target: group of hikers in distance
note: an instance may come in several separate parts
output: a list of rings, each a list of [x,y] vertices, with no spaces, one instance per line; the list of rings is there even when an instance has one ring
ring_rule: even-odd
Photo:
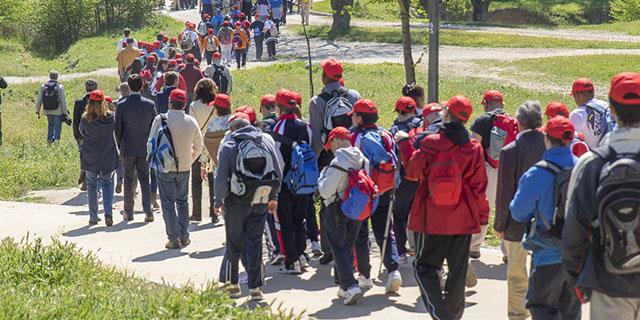
[[[256,98],[260,110],[247,105],[233,107],[231,75],[218,48],[203,72],[199,67],[199,48],[184,53],[183,64],[160,55],[178,52],[170,40],[141,46],[126,30],[118,58],[122,82],[118,100],[106,97],[95,80],[85,81],[86,95],[75,102],[72,120],[68,112],[64,90],[55,71],[41,88],[36,102],[38,116],[42,109],[49,119],[48,142],[59,140],[61,120],[71,120],[80,150],[81,179],[88,191],[91,226],[99,223],[98,200],[100,188],[106,226],[113,225],[113,192],[124,192],[124,220],[133,220],[134,194],[138,182],[146,222],[154,221],[154,209],[160,209],[166,227],[167,249],[179,249],[190,245],[188,223],[202,221],[202,183],[209,183],[209,216],[215,224],[223,217],[226,236],[225,253],[219,277],[231,297],[240,298],[239,263],[244,263],[250,300],[262,300],[264,287],[263,236],[267,243],[270,264],[279,265],[282,274],[298,275],[308,270],[312,255],[322,264],[333,263],[333,277],[345,305],[356,304],[372,286],[370,226],[386,272],[385,293],[397,293],[403,282],[398,266],[412,262],[424,306],[434,319],[460,319],[465,307],[465,286],[475,286],[476,275],[468,259],[479,259],[491,212],[495,212],[493,227],[500,240],[507,269],[508,319],[581,319],[581,304],[591,300],[591,319],[635,319],[640,312],[640,98],[640,74],[627,72],[613,76],[607,102],[596,99],[594,82],[583,77],[574,81],[571,93],[576,105],[573,111],[560,102],[550,101],[544,110],[538,101],[524,101],[512,116],[504,110],[505,96],[498,90],[487,90],[480,101],[485,111],[469,125],[474,110],[472,101],[461,94],[439,103],[425,103],[424,88],[413,83],[403,86],[393,109],[398,115],[389,129],[379,126],[379,105],[347,87],[342,63],[334,58],[321,61],[323,89],[305,105],[300,94],[287,88]],[[139,50],[129,56],[142,65],[124,64],[124,51]],[[532,252],[531,272],[527,274],[527,252]],[[189,189],[192,194],[191,216],[188,201]]]

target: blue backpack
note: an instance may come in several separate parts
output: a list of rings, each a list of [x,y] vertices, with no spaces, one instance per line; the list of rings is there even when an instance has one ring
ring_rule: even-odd
[[[167,173],[173,168],[178,168],[178,160],[175,154],[175,150],[171,134],[167,122],[167,114],[161,114],[161,127],[155,132],[154,132],[148,141],[147,146],[147,160],[150,167],[158,172]]]
[[[342,201],[341,208],[342,213],[349,219],[359,221],[363,221],[370,217],[377,209],[379,200],[377,186],[369,176],[365,173],[364,169],[352,170],[345,169],[336,165],[329,166],[348,174],[348,183],[345,192],[342,196],[338,195]]]
[[[397,159],[393,150],[393,139],[390,133],[382,128],[377,130],[367,130],[361,133],[361,137],[359,141],[359,148],[370,162],[371,166],[371,171],[370,176],[378,188],[378,192],[381,194],[393,189],[395,185],[395,174]],[[354,146],[358,140],[358,135],[354,135],[352,143]]]
[[[293,194],[300,195],[306,195],[315,193],[317,189],[318,185],[319,172],[315,152],[308,143],[301,143],[293,145],[291,158],[290,169],[284,177],[284,182],[288,188]]]

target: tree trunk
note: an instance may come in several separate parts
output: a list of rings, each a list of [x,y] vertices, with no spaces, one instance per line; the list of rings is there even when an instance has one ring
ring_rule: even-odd
[[[403,47],[404,63],[406,83],[408,84],[416,82],[414,63],[412,55],[412,45],[410,27],[410,15],[409,17],[410,0],[398,0],[400,8],[402,31],[402,39]]]
[[[334,37],[338,35],[348,33],[350,29],[351,10],[353,9],[354,0],[331,0],[331,5],[333,12],[333,21],[332,28],[330,32],[330,37]]]
[[[473,21],[486,21],[488,17],[490,1],[492,0],[472,0],[473,10]]]

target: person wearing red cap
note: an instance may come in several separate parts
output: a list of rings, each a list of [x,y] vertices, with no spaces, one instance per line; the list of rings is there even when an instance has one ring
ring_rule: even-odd
[[[453,96],[447,103],[443,115],[443,125],[440,131],[424,138],[405,166],[407,178],[420,182],[409,218],[409,230],[417,233],[417,255],[414,264],[416,277],[424,304],[433,318],[446,319],[462,319],[465,306],[465,276],[467,272],[471,235],[480,232],[480,224],[487,224],[489,209],[486,196],[487,177],[484,168],[484,156],[481,144],[471,137],[465,126],[473,111],[471,101],[463,96]],[[446,299],[438,283],[439,273],[446,258],[449,271],[446,286],[447,290]]]
[[[362,290],[353,275],[353,253],[357,235],[363,222],[349,219],[342,213],[340,208],[342,200],[338,195],[343,195],[348,187],[349,171],[358,171],[368,166],[368,160],[359,149],[351,146],[351,132],[346,127],[335,127],[329,134],[324,147],[331,150],[335,157],[328,166],[323,169],[318,180],[318,188],[320,196],[327,212],[325,233],[335,261],[334,266],[335,277],[339,282],[338,296],[344,298],[344,305],[356,304],[363,294]]]
[[[231,17],[233,23],[240,21],[241,12],[239,7],[236,3],[235,6],[234,4],[230,13],[230,17]]]
[[[177,47],[177,41],[176,37],[174,37],[169,40],[169,43],[161,50],[165,53],[165,57],[169,59],[174,59],[176,54],[182,54],[183,52],[181,48]],[[172,53],[173,50],[173,55]]]
[[[569,118],[574,125],[577,131],[584,134],[584,140],[590,149],[595,148],[603,143],[607,134],[612,131],[615,124],[610,114],[609,103],[595,98],[595,86],[591,80],[586,78],[579,78],[574,81],[571,92],[577,107],[570,113]]]
[[[212,54],[212,63],[206,67],[203,73],[205,77],[212,79],[216,84],[220,93],[230,94],[232,90],[233,86],[233,78],[228,67],[222,63],[222,55],[219,51]]]
[[[203,149],[202,135],[197,122],[193,117],[185,113],[186,104],[188,100],[187,93],[179,88],[171,92],[169,98],[169,111],[165,114],[158,115],[152,123],[149,140],[154,139],[160,129],[164,128],[170,132],[172,143],[171,147],[174,155],[177,160],[174,166],[167,168],[162,171],[157,172],[161,203],[168,241],[165,246],[168,249],[177,249],[190,245],[189,231],[188,233],[189,219],[188,189],[190,171],[193,163],[199,156]]]
[[[219,39],[214,35],[214,29],[210,28],[206,34],[203,39],[204,55],[207,61],[208,66],[212,63],[212,56],[215,52],[219,52],[221,51]]]
[[[256,53],[256,60],[261,62],[263,53],[265,36],[264,30],[265,26],[264,21],[263,22],[257,14],[255,20],[249,24],[248,30],[253,31],[253,37],[255,45]]]
[[[233,28],[231,26],[229,21],[225,20],[222,25],[222,26],[218,32],[217,36],[220,42],[222,57],[222,64],[230,66],[232,59],[232,40],[234,32]]]
[[[249,44],[247,36],[248,36],[247,32],[242,28],[242,23],[238,21],[235,24],[235,28],[232,35],[232,45],[235,57],[238,71],[242,67],[246,67],[246,54]]]
[[[79,125],[79,130],[82,140],[80,147],[80,154],[81,168],[86,174],[89,208],[89,225],[96,225],[100,220],[98,216],[98,184],[102,189],[103,204],[105,219],[105,223],[108,227],[113,225],[112,207],[114,187],[113,174],[118,166],[118,152],[113,137],[116,125],[115,113],[106,108],[104,93],[100,90],[93,90],[88,95],[88,103]]]
[[[272,20],[270,15],[265,16],[263,32],[265,35],[265,39],[264,43],[267,47],[268,60],[272,61],[276,59],[278,38],[279,34],[279,28],[277,23]]]
[[[526,306],[534,319],[545,318],[554,313],[558,319],[581,319],[581,305],[562,266],[560,241],[562,237],[562,224],[557,217],[568,217],[564,213],[568,189],[560,188],[567,184],[577,160],[572,154],[569,146],[574,138],[575,127],[566,117],[556,116],[548,121],[543,130],[546,149],[542,160],[527,170],[520,179],[517,190],[509,206],[512,218],[517,222],[534,224],[523,241],[523,246],[532,252],[532,270],[530,276],[526,302]]]
[[[555,101],[551,101],[547,106],[545,113],[547,119],[551,119],[556,116],[560,116],[568,118],[570,113],[568,108],[565,104]],[[576,131],[574,139],[570,146],[572,152],[576,157],[580,157],[589,151],[589,147],[584,141],[584,136],[581,132]]]
[[[260,127],[263,131],[268,132],[272,132],[275,125],[278,121],[278,116],[276,112],[276,104],[275,95],[268,94],[264,95],[260,98],[260,112],[262,116],[262,119],[260,123]]]
[[[194,23],[190,22],[180,36],[180,45],[185,55],[190,53],[193,54],[195,59],[201,60],[201,51],[199,37],[198,33],[195,30],[196,28]]]
[[[526,171],[536,163],[542,159],[545,149],[544,136],[539,130],[542,123],[542,117],[539,102],[535,101],[527,101],[517,108],[516,115],[519,128],[519,133],[515,141],[505,146],[501,151],[496,195],[495,219],[493,225],[496,234],[502,240],[501,245],[503,249],[503,261],[507,262],[507,286],[508,290],[507,307],[507,316],[511,319],[525,319],[528,315],[525,305],[525,300],[528,284],[527,261],[528,253],[523,247],[521,241],[526,229],[526,224],[515,221],[511,216],[509,205],[517,189],[519,180]]]
[[[515,139],[517,132],[517,121],[504,111],[504,96],[500,91],[494,90],[487,90],[483,96],[482,103],[485,112],[474,121],[470,128],[472,132],[472,137],[481,143],[485,153],[485,165],[488,179],[487,194],[491,210],[492,212],[495,205],[500,149]],[[474,259],[480,259],[480,248],[485,239],[488,227],[483,224],[482,231],[472,237],[471,242],[470,257]],[[505,138],[499,139],[495,139],[491,132],[502,132]]]
[[[186,59],[186,65],[181,69],[179,73],[185,81],[188,97],[187,106],[193,101],[194,90],[196,85],[199,80],[203,78],[203,74],[201,70],[196,66],[196,57],[191,54],[187,54]]]
[[[198,11],[209,16],[210,17],[214,16],[214,9],[213,0],[200,0],[198,3],[199,6]]]
[[[200,37],[203,38],[208,34],[208,30],[213,28],[213,27],[210,22],[211,15],[204,13],[201,16],[201,20],[198,24],[197,28],[197,32]]]
[[[637,219],[639,212],[640,188],[637,183],[639,178],[640,130],[640,74],[633,72],[624,72],[614,76],[611,81],[609,95],[612,113],[618,125],[609,135],[604,144],[581,157],[573,171],[569,185],[562,243],[562,260],[566,274],[570,275],[570,282],[581,298],[590,298],[590,312],[592,319],[631,319],[639,314],[640,308],[638,301],[640,294],[640,274],[635,263],[626,264],[637,259],[637,251],[628,247],[636,245],[628,240],[638,229]]]

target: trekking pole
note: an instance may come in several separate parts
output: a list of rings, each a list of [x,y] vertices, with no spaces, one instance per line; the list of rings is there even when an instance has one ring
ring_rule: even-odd
[[[310,46],[310,42],[305,24],[303,23],[302,25],[307,45],[309,69],[309,73],[310,93],[310,97],[313,97],[314,95],[313,75],[312,64],[311,51]]]
[[[397,184],[395,181],[397,172],[394,169],[394,182],[390,197],[389,206],[387,213],[383,243],[381,250],[381,259],[379,267],[378,279],[382,275],[383,271],[383,263],[386,251],[386,246],[389,238],[389,234],[391,225],[393,206],[395,201],[395,195]]]

